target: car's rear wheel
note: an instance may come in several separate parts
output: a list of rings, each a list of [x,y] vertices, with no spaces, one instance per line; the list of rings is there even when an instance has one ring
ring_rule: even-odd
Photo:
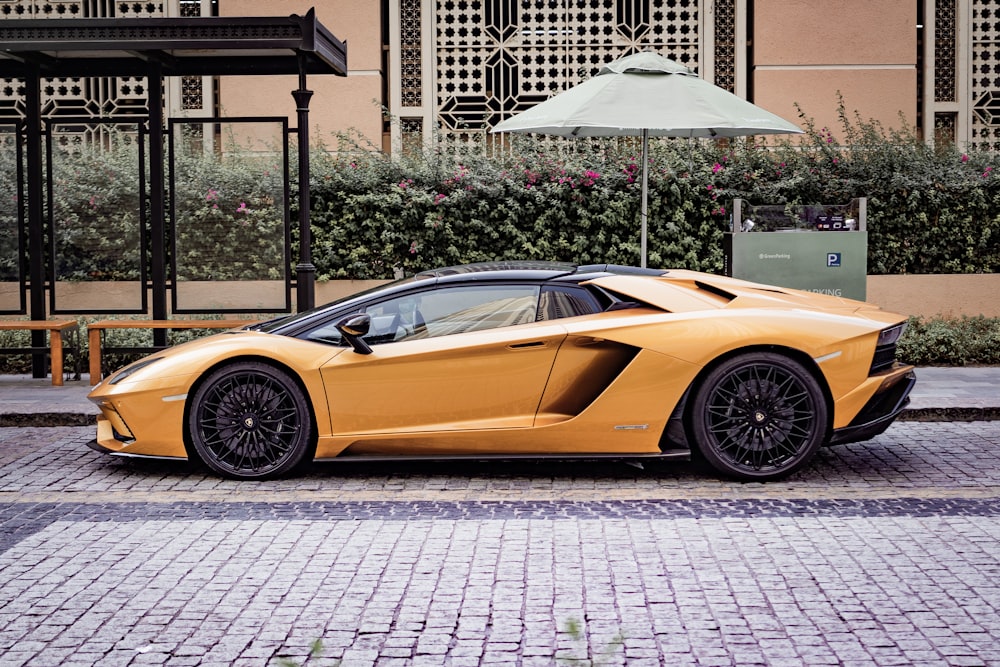
[[[312,421],[307,399],[297,383],[286,373],[265,363],[246,361],[227,365],[212,372],[194,393],[188,416],[188,428],[191,444],[198,456],[209,469],[225,477],[236,479],[267,479],[287,474],[300,464],[310,450],[312,438]]]
[[[806,465],[823,442],[827,432],[828,410],[821,387],[811,373],[795,360],[776,353],[763,352],[741,355],[728,359],[708,373],[692,400],[689,421],[693,437],[701,454],[719,472],[737,479],[763,481],[785,477]]]

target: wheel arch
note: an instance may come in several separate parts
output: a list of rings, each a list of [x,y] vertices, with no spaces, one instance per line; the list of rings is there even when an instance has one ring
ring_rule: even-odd
[[[220,368],[236,363],[245,362],[259,362],[270,366],[287,374],[296,384],[307,400],[311,430],[311,440],[307,457],[310,461],[314,458],[318,437],[318,430],[315,409],[309,392],[300,374],[286,364],[267,356],[251,354],[247,354],[224,359],[203,370],[199,376],[192,384],[188,391],[184,404],[182,433],[185,447],[189,461],[198,461],[198,456],[194,449],[190,429],[190,412],[193,400],[199,389],[209,376]]]
[[[826,440],[831,435],[834,416],[834,404],[833,397],[825,377],[813,358],[800,350],[786,346],[776,345],[755,345],[732,349],[715,358],[701,369],[690,384],[671,416],[671,422],[676,418],[682,420],[686,439],[685,444],[693,451],[689,438],[690,428],[690,397],[698,391],[707,377],[715,368],[732,358],[745,354],[757,352],[770,352],[785,356],[798,362],[810,373],[821,389],[827,408]]]

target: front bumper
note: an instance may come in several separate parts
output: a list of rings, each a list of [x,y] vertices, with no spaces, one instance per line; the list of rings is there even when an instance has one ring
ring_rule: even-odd
[[[911,367],[906,367],[888,377],[864,406],[848,426],[834,430],[828,444],[843,444],[868,440],[884,432],[909,403],[909,395],[916,381],[916,375]]]
[[[177,394],[184,388],[172,388],[168,393],[155,387],[150,391],[134,385],[129,385],[128,390],[105,388],[103,384],[90,394],[90,400],[98,406],[100,411],[97,418],[96,440],[92,448],[109,453],[128,456],[162,457],[179,459],[188,458],[183,436],[184,406],[183,394]]]
[[[187,460],[186,453],[174,447],[168,449],[158,448],[151,451],[147,448],[134,446],[135,441],[131,433],[123,434],[119,429],[124,425],[119,416],[110,420],[105,412],[97,416],[97,437],[93,440],[86,443],[91,449],[106,454],[119,457],[178,460]],[[119,427],[114,426],[117,422]]]

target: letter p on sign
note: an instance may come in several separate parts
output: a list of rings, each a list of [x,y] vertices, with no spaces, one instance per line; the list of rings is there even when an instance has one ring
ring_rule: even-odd
[[[827,267],[841,267],[841,253],[837,252],[838,253],[827,253],[827,261],[826,263]]]

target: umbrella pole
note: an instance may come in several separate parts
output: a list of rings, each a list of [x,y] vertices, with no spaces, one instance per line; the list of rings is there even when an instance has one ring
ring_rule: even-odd
[[[647,261],[647,223],[648,207],[647,203],[648,199],[648,129],[642,129],[642,144],[641,159],[642,165],[641,198],[641,267],[646,269]]]

